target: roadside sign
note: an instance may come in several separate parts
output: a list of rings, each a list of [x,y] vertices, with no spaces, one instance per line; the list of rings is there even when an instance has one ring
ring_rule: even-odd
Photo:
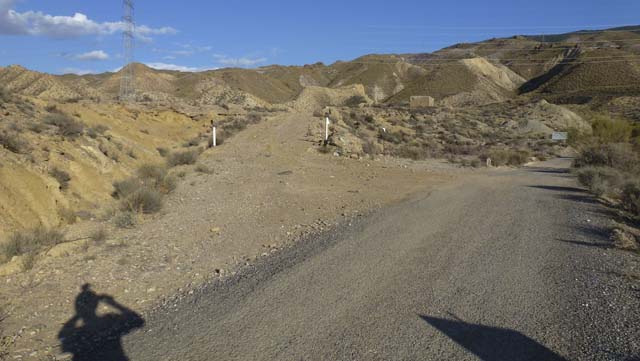
[[[552,140],[557,141],[564,141],[568,140],[568,133],[566,132],[553,132],[552,136]]]

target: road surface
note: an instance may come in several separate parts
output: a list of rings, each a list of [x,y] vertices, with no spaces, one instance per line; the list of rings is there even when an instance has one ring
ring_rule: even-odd
[[[463,180],[380,211],[275,255],[223,284],[213,285],[148,319],[146,329],[126,337],[122,343],[130,360],[487,360],[637,360],[640,355],[640,294],[637,280],[630,276],[638,271],[638,256],[609,247],[606,210],[580,189],[567,171],[570,161],[561,159],[518,170],[481,171]],[[96,353],[95,359],[109,357]]]

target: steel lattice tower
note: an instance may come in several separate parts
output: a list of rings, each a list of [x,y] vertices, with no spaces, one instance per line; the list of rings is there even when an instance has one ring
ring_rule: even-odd
[[[124,25],[123,34],[123,48],[125,64],[122,73],[120,88],[120,99],[125,101],[133,98],[135,94],[134,52],[135,42],[134,0],[123,0],[123,16],[122,20]]]

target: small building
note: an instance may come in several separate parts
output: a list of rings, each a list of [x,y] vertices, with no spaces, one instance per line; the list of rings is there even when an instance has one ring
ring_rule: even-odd
[[[411,96],[410,99],[410,108],[420,108],[435,107],[435,100],[433,97],[429,96]]]

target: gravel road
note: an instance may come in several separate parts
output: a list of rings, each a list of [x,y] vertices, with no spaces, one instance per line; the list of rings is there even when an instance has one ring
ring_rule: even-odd
[[[609,247],[607,211],[575,185],[575,180],[566,172],[570,160],[561,159],[518,170],[480,171],[462,180],[366,216],[265,259],[223,283],[215,283],[147,319],[146,328],[123,339],[124,350],[132,361],[143,360],[587,360],[637,360],[640,355],[640,286],[636,276],[640,270],[638,256]],[[93,355],[93,359],[109,359],[108,354]]]

